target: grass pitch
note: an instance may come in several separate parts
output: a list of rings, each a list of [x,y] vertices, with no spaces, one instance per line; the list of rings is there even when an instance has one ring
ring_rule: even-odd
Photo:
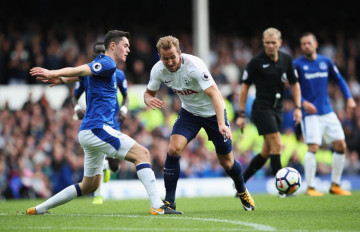
[[[339,231],[360,231],[360,192],[353,192],[353,196],[336,196],[327,194],[323,197],[309,197],[302,195],[290,198],[280,199],[272,195],[253,195],[256,205],[256,210],[251,212],[244,211],[239,199],[230,197],[202,198],[178,198],[177,203],[178,210],[184,211],[185,215],[164,215],[150,216],[149,212],[150,206],[149,200],[107,200],[101,205],[92,205],[92,197],[85,197],[74,200],[66,204],[50,210],[50,214],[33,216],[29,216],[24,213],[27,208],[42,202],[44,200],[16,200],[0,201],[0,231],[40,231],[53,232],[64,231],[68,232],[91,231],[190,231],[196,232],[201,231],[291,231],[296,232],[319,231],[323,232],[328,231],[332,232]]]

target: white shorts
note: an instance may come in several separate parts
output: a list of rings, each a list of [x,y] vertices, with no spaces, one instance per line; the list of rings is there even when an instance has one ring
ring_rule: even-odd
[[[103,163],[105,155],[112,158],[125,159],[126,155],[131,148],[136,142],[135,140],[131,138],[127,135],[120,132],[110,127],[111,126],[104,125],[102,129],[82,130],[79,132],[78,137],[80,143],[84,151],[84,176],[90,177],[103,173]]]
[[[322,145],[322,138],[324,138],[325,142],[329,144],[335,141],[344,140],[345,138],[344,132],[341,124],[335,113],[333,112],[323,115],[314,115],[306,116],[301,122],[301,128],[303,133],[304,139],[306,144],[315,144]]]

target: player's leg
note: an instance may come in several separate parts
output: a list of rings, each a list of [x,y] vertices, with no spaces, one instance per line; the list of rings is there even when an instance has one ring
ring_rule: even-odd
[[[281,136],[279,132],[275,132],[277,133],[273,133],[264,135],[264,138],[269,147],[269,150],[270,164],[273,175],[275,176],[279,169],[280,170],[282,167],[280,158],[281,148]]]
[[[78,138],[80,143],[84,150],[85,157],[84,162],[84,176],[82,182],[77,184],[72,185],[64,189],[58,193],[41,204],[31,208],[27,209],[27,214],[41,214],[45,213],[50,209],[60,205],[68,202],[77,197],[91,193],[95,191],[99,186],[101,179],[102,166],[104,158],[104,154],[100,152],[93,146],[97,139],[94,135],[91,130],[84,130],[79,132]]]
[[[32,207],[27,210],[27,214],[29,215],[42,214],[46,213],[50,209],[66,203],[77,197],[88,194],[89,193],[94,192],[99,185],[101,180],[101,175],[95,175],[97,176],[87,177],[85,175],[81,183],[76,184],[69,186],[58,193],[44,202],[34,207]]]
[[[317,166],[316,161],[316,154],[318,150],[319,146],[318,144],[307,144],[308,146],[308,150],[305,155],[304,160],[304,165],[305,179],[307,183],[307,189],[305,194],[309,196],[323,196],[323,193],[319,192],[315,189],[315,178]]]
[[[255,204],[252,198],[245,185],[242,170],[241,164],[236,160],[234,158],[232,150],[232,141],[229,139],[224,139],[218,128],[218,122],[216,116],[201,119],[202,125],[205,130],[207,134],[209,139],[213,142],[217,155],[219,162],[229,176],[233,179],[237,193],[241,200],[245,210],[250,211],[255,209]],[[226,111],[224,111],[225,123],[230,129],[229,121],[228,123]]]
[[[312,115],[310,116],[306,116],[304,120],[303,119],[301,123],[301,127],[303,135],[305,142],[308,146],[308,150],[305,155],[304,160],[304,167],[305,179],[307,183],[308,188],[305,194],[309,196],[323,196],[323,193],[319,192],[315,189],[315,178],[317,166],[316,161],[316,154],[322,141],[322,136],[324,128],[318,115]]]
[[[170,139],[167,156],[164,167],[164,182],[166,191],[165,200],[166,204],[176,210],[176,205],[175,201],[177,184],[180,174],[180,161],[181,153],[188,143],[196,136],[200,129],[199,117],[193,115],[182,108],[179,113],[178,118],[174,125]]]
[[[259,108],[254,105],[251,116],[259,134],[264,136],[264,142],[262,147],[262,151],[252,159],[248,167],[244,173],[244,181],[247,182],[250,177],[254,175],[257,171],[263,167],[269,157],[270,157],[273,171],[281,168],[280,157],[280,151],[281,147],[280,140],[280,136],[279,132],[281,127],[282,117],[280,112],[276,112],[272,110],[264,110]]]
[[[269,146],[265,140],[263,143],[261,152],[258,154],[251,160],[249,165],[243,174],[245,183],[260,169],[261,169],[266,162],[269,156]]]
[[[335,113],[333,112],[322,116],[322,119],[326,125],[324,133],[324,137],[327,142],[331,142],[334,150],[333,155],[332,169],[331,178],[332,184],[329,192],[332,194],[341,195],[351,195],[351,192],[344,190],[340,187],[340,183],[345,161],[345,154],[346,148],[345,135],[340,122]]]
[[[255,210],[255,203],[253,199],[247,189],[245,185],[244,179],[243,177],[241,164],[235,159],[234,160],[233,153],[231,152],[225,155],[223,154],[217,154],[218,159],[220,163],[225,170],[227,174],[231,177],[234,182],[236,190],[237,190],[237,194],[242,202],[243,206],[243,207],[246,211],[250,211]]]
[[[151,203],[151,214],[182,214],[182,213],[169,208],[165,206],[161,199],[157,189],[156,181],[155,176],[150,164],[150,154],[148,150],[143,146],[139,144],[134,140],[125,134],[115,130],[110,127],[104,126],[104,132],[108,135],[103,135],[107,141],[112,141],[115,137],[119,143],[117,146],[115,143],[107,144],[104,149],[106,154],[114,158],[120,159],[124,159],[135,164],[138,177],[144,186],[146,190]]]
[[[103,167],[103,171],[101,174],[102,178],[101,178],[102,180],[99,185],[99,186],[94,193],[94,195],[92,203],[95,204],[103,204],[103,198],[101,195],[101,189],[103,184],[109,181],[110,177],[110,172],[108,162],[106,158],[104,157]]]
[[[120,169],[119,168],[120,160],[115,158],[115,159],[110,157],[106,157],[106,159],[108,162],[109,167],[111,171],[115,173],[116,172]]]
[[[179,134],[173,134],[170,138],[167,156],[164,166],[164,181],[166,193],[165,196],[165,203],[176,210],[176,203],[175,203],[177,183],[180,176],[180,161],[181,153],[186,146],[188,141],[185,137]]]
[[[329,191],[331,194],[342,195],[351,195],[351,192],[345,190],[340,187],[340,183],[343,170],[344,169],[345,157],[344,153],[346,149],[346,144],[344,140],[333,141],[333,148],[334,148],[332,165],[331,180],[332,183]]]

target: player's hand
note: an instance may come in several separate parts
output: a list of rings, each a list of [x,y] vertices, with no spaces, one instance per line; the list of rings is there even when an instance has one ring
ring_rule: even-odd
[[[224,142],[228,139],[232,140],[232,134],[230,128],[224,124],[225,125],[219,125],[219,130],[223,136],[224,138]]]
[[[346,111],[349,113],[351,113],[356,106],[356,104],[353,98],[348,98],[346,102]]]
[[[240,129],[242,133],[245,127],[245,118],[243,117],[238,117],[236,121],[236,124]]]
[[[302,113],[301,109],[297,108],[296,108],[294,112],[293,119],[295,121],[295,125],[297,125],[301,122],[302,118]]]
[[[314,106],[311,102],[305,101],[304,101],[302,105],[303,105],[303,107],[307,113],[312,114],[316,114],[317,112],[317,108],[316,110],[315,104]]]
[[[117,115],[117,120],[121,123],[123,123],[126,118],[126,114],[122,113],[124,112],[119,112],[118,117]]]
[[[79,120],[82,120],[84,116],[85,112],[85,111],[81,109],[82,110],[77,110],[76,113]]]
[[[56,78],[60,78],[58,77],[57,77],[55,72],[44,68],[39,67],[35,67],[31,69],[30,70],[30,75],[32,76],[36,76],[43,77],[47,79]]]
[[[155,110],[155,108],[157,108],[161,109],[163,107],[164,103],[165,102],[155,97],[149,97],[145,99],[145,104],[149,106],[151,109]]]
[[[51,83],[50,86],[51,87],[61,84],[63,84],[63,80],[62,82],[61,78],[50,78],[50,79],[42,77],[38,77],[35,79],[40,80],[44,83]]]

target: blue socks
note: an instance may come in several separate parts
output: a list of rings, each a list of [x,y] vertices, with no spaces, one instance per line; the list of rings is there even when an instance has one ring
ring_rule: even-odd
[[[167,158],[165,162],[164,169],[164,179],[166,192],[165,201],[167,201],[174,205],[175,202],[175,196],[177,184],[180,174],[180,166],[179,159],[180,161],[180,156],[171,156],[167,153]]]

